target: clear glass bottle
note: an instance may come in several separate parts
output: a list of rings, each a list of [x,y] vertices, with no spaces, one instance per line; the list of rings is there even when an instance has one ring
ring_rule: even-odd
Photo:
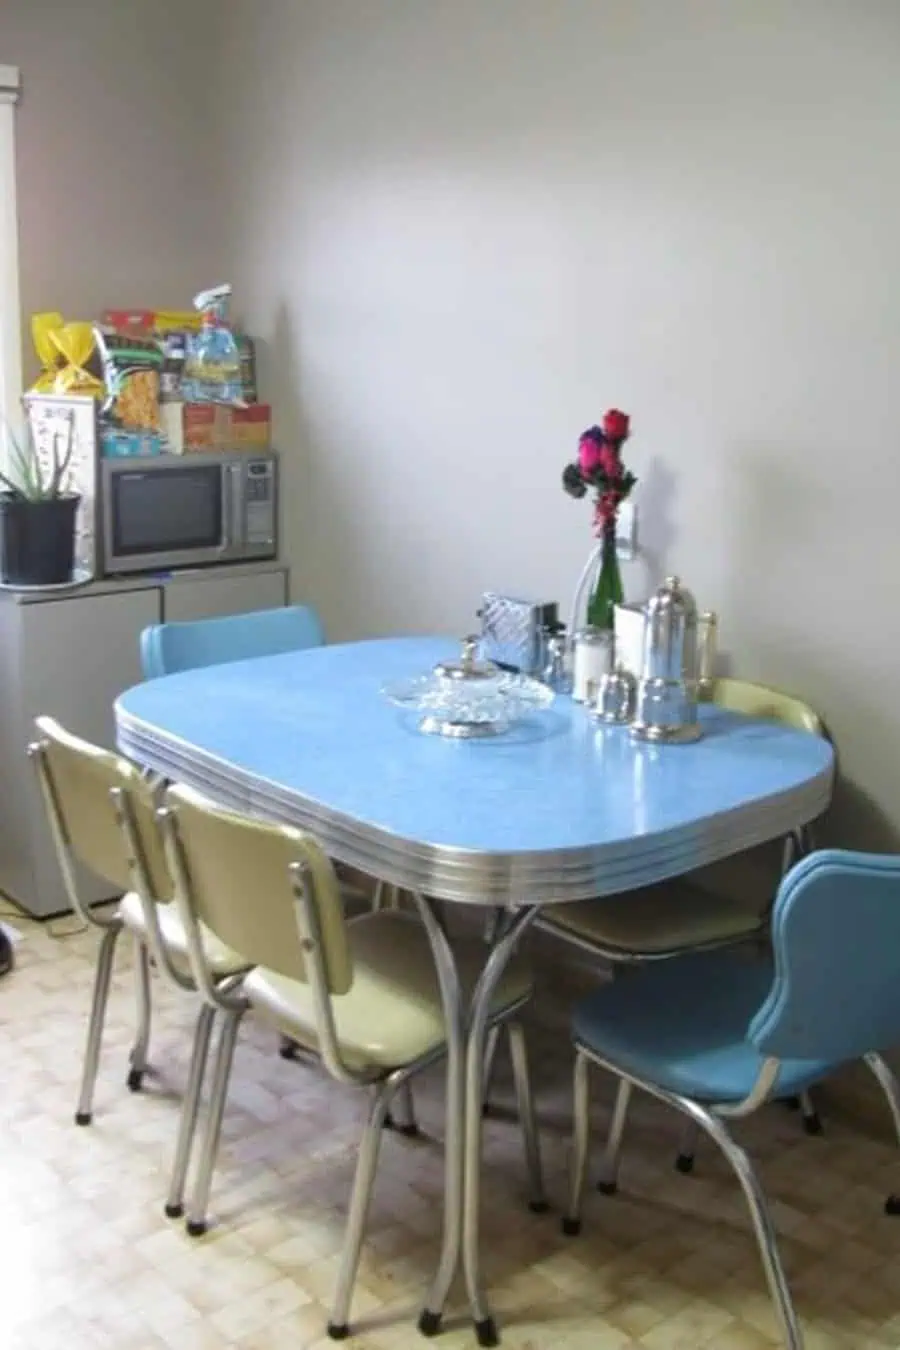
[[[542,682],[559,694],[569,694],[572,690],[572,680],[568,662],[568,642],[564,628],[555,628],[547,631],[545,639],[545,661],[541,677]]]

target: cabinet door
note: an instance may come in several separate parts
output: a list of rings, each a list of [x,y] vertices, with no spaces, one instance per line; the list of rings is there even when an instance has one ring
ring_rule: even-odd
[[[269,570],[232,576],[196,577],[178,577],[165,586],[163,605],[165,621],[191,621],[213,617],[219,617],[284,606],[287,602],[287,574],[283,567]]]
[[[22,607],[22,685],[27,723],[40,713],[54,716],[70,731],[105,747],[114,748],[113,702],[123,690],[141,681],[139,640],[142,629],[161,620],[160,590],[149,589],[31,604]],[[40,914],[56,913],[68,908],[41,800],[28,766],[23,763],[22,781],[33,798],[33,809],[29,811],[34,881],[33,909]],[[91,901],[110,897],[110,886],[84,873],[84,892]]]

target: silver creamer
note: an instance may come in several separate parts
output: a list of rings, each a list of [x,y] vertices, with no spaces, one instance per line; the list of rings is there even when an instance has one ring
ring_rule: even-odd
[[[691,594],[675,576],[668,578],[647,603],[645,613],[641,673],[638,685],[632,734],[641,739],[665,743],[682,743],[696,740],[702,733],[698,718],[697,655],[697,607]]]

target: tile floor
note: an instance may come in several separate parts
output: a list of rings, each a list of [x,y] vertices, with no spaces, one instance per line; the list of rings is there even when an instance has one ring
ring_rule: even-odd
[[[129,956],[124,946],[112,1000],[92,1127],[78,1130],[72,1122],[95,940],[66,919],[51,929],[22,922],[17,971],[0,982],[0,1347],[17,1350],[325,1350],[326,1307],[333,1282],[361,1112],[361,1100],[310,1066],[280,1060],[271,1034],[248,1022],[239,1049],[214,1200],[217,1226],[195,1243],[161,1211],[191,1024],[191,1003],[158,983],[152,1079],[139,1097],[124,1089],[126,1057],[133,1022]],[[652,1103],[641,1104],[626,1142],[621,1194],[611,1200],[594,1193],[580,1239],[560,1236],[557,1206],[564,1194],[570,1066],[561,984],[570,991],[584,975],[563,971],[544,948],[539,1005],[533,1015],[537,1090],[549,1187],[557,1213],[538,1217],[525,1210],[518,1130],[503,1110],[512,1100],[505,1065],[497,1077],[498,1118],[487,1123],[484,1246],[490,1286],[508,1350],[762,1350],[780,1344],[739,1192],[719,1159],[704,1149],[692,1178],[671,1169],[678,1124]],[[882,1215],[884,1193],[900,1183],[900,1161],[891,1149],[829,1123],[825,1137],[808,1140],[793,1115],[774,1107],[743,1131],[761,1164],[807,1336],[807,1350],[900,1348],[900,1222]],[[434,1264],[441,1189],[441,1086],[436,1072],[416,1092],[424,1139],[387,1138],[353,1313],[358,1350],[423,1350],[413,1319]],[[474,1345],[457,1288],[440,1350]],[[599,1144],[612,1093],[598,1081],[596,1115]]]

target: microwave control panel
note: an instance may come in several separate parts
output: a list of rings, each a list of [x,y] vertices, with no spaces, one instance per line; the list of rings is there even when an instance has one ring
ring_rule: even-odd
[[[271,462],[250,462],[246,467],[245,496],[246,530],[247,544],[267,544],[273,542],[275,531],[275,510],[274,467]]]

